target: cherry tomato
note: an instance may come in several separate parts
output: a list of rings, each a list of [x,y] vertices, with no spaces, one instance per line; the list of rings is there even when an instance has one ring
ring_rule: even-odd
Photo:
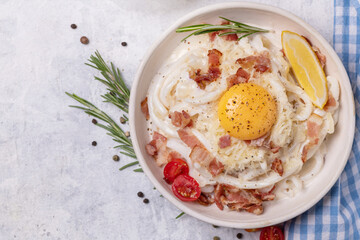
[[[169,184],[173,183],[175,179],[178,175],[184,174],[188,175],[189,171],[189,169],[188,165],[184,160],[180,159],[174,159],[168,163],[165,167],[163,172],[164,174],[164,180]]]
[[[183,201],[194,201],[198,199],[201,193],[201,190],[198,183],[195,179],[188,175],[183,174],[176,177],[172,185],[172,190],[176,197]]]
[[[260,230],[260,228],[254,228],[252,229],[245,229],[245,231],[250,232],[255,232]]]
[[[260,240],[285,240],[284,235],[282,231],[279,227],[273,226],[269,226],[271,227],[266,227],[262,229],[260,236]]]

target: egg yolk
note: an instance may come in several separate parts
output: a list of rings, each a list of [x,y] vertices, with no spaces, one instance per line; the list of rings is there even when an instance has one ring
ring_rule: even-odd
[[[251,140],[259,138],[268,132],[273,125],[276,119],[276,102],[267,90],[257,84],[249,83],[243,83],[231,87],[221,98],[218,107],[218,116],[222,127],[232,136],[242,140]]]

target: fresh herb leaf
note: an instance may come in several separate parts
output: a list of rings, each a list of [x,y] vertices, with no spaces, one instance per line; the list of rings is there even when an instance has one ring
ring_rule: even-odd
[[[133,161],[135,162],[132,162],[128,164],[125,165],[119,169],[121,171],[127,168],[135,165],[139,163],[138,161]]]
[[[95,69],[99,70],[103,78],[95,77],[95,80],[99,81],[107,86],[108,93],[101,95],[105,102],[109,102],[116,106],[124,112],[128,114],[128,106],[130,94],[130,91],[127,87],[122,77],[118,68],[115,68],[114,64],[107,65],[97,50],[95,54],[90,56],[89,63],[84,63],[87,65]],[[83,106],[77,106],[71,105],[70,107],[81,109],[86,113],[99,119],[105,122],[106,124],[97,123],[96,125],[106,130],[108,135],[112,137],[119,145],[113,147],[121,149],[120,153],[133,158],[137,158],[136,157],[131,140],[127,137],[124,130],[107,114],[88,101],[74,94],[65,93]],[[123,114],[124,119],[128,120],[128,118]]]
[[[136,172],[143,172],[143,169],[141,168],[139,168],[132,171]]]
[[[188,38],[193,35],[198,35],[203,34],[220,31],[226,30],[230,30],[230,32],[226,32],[219,35],[219,36],[223,36],[231,34],[238,34],[240,35],[238,39],[239,40],[244,37],[257,33],[264,32],[268,32],[268,30],[252,26],[232,20],[222,17],[218,17],[225,20],[231,23],[232,24],[216,25],[208,24],[204,24],[192,25],[178,28],[176,31],[178,33],[195,31],[181,40],[184,41]]]
[[[185,214],[185,212],[181,212],[175,219],[177,219],[181,217]]]

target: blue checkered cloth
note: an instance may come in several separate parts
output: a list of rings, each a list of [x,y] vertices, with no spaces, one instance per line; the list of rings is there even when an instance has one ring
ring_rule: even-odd
[[[360,84],[360,4],[359,0],[335,0],[334,13],[334,48],[341,59],[349,75],[354,93],[356,112],[356,123],[355,138],[349,160],[344,171],[334,186],[320,202],[303,214],[285,223],[285,229],[286,239],[352,239],[360,240],[360,150],[360,122],[359,118],[360,112],[360,91],[359,93]]]

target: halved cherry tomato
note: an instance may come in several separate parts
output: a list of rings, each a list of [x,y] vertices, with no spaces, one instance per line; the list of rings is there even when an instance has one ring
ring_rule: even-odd
[[[271,227],[266,227],[262,229],[260,236],[260,240],[285,240],[284,235],[282,231],[279,227],[273,226],[269,226]]]
[[[184,174],[188,175],[189,171],[189,169],[188,165],[184,160],[180,159],[174,159],[168,163],[165,167],[163,172],[164,174],[164,180],[169,184],[173,183],[175,179],[178,175]]]
[[[201,190],[198,183],[195,179],[188,175],[183,174],[176,177],[172,185],[172,190],[176,197],[183,201],[194,201],[198,199],[201,193]]]

